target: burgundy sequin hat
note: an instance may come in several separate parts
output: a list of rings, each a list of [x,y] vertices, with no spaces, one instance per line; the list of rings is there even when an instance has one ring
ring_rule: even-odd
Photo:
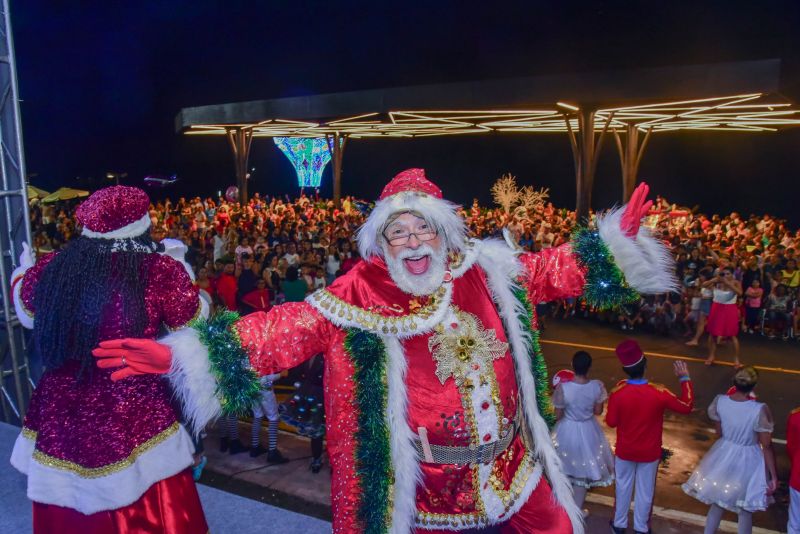
[[[150,203],[149,198],[145,192],[139,188],[126,186],[113,186],[96,191],[79,206],[76,212],[76,217],[79,223],[83,226],[82,235],[91,238],[114,239],[126,239],[140,236],[149,230],[151,222],[148,209]]]
[[[399,173],[385,186],[375,206],[363,226],[359,229],[358,238],[359,251],[364,258],[382,255],[382,232],[389,220],[401,213],[410,212],[425,219],[429,223],[435,226],[446,244],[448,250],[457,252],[463,249],[465,243],[466,229],[464,220],[459,214],[457,205],[444,199],[441,189],[426,177],[424,169],[412,168]]]

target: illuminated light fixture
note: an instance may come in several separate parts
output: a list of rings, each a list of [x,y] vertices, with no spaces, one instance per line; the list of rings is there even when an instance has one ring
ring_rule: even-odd
[[[344,124],[351,122],[355,123],[356,119],[358,119],[375,116],[378,114],[376,113],[365,113],[367,114],[357,115],[357,116],[340,119],[327,123],[327,125]],[[368,121],[371,122],[373,121]]]
[[[645,109],[658,110],[658,108],[668,106],[676,106],[686,104],[697,104],[716,101],[719,100],[733,100],[755,98],[763,96],[761,93],[755,93],[751,94],[742,94],[738,95],[689,100],[668,102],[656,104],[646,104],[635,106],[628,106],[603,110],[607,112],[616,111],[627,111]]]
[[[238,127],[249,128],[255,137],[323,138],[338,132],[342,135],[357,138],[397,138],[457,135],[492,131],[530,133],[567,132],[564,114],[568,114],[570,126],[576,131],[579,126],[573,111],[580,110],[577,106],[564,102],[559,102],[550,109],[490,109],[396,110],[383,113],[367,113],[319,123],[272,118],[253,124],[231,125],[221,124],[193,125],[185,131],[190,135],[225,135],[229,129]],[[699,99],[615,107],[596,110],[593,125],[596,131],[601,131],[607,126],[623,131],[630,126],[642,131],[665,132],[687,129],[694,130],[771,131],[776,127],[800,125],[800,111],[791,108],[792,103],[782,102],[774,95],[751,93]]]
[[[308,138],[274,137],[274,142],[289,160],[295,169],[300,187],[311,187],[315,188],[320,186],[322,174],[325,167],[331,158],[331,152],[326,138]]]

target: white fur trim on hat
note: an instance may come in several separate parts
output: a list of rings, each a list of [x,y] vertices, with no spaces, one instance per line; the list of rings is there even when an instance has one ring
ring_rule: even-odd
[[[120,228],[109,232],[99,232],[93,231],[85,227],[82,230],[82,235],[91,238],[114,239],[123,239],[137,237],[143,234],[150,228],[151,220],[149,213],[146,213],[143,217],[136,221]]]
[[[200,340],[198,332],[192,328],[183,328],[157,340],[162,344],[170,347],[172,358],[171,368],[167,376],[177,399],[180,403],[189,429],[196,436],[211,422],[217,419],[223,412],[217,393],[218,383],[211,369],[208,349]]]
[[[399,212],[414,212],[419,214],[429,223],[435,226],[440,236],[445,242],[447,250],[459,252],[464,248],[467,230],[464,219],[458,214],[458,205],[446,200],[418,192],[401,192],[382,200],[378,201],[366,221],[358,231],[357,236],[359,251],[364,260],[374,256],[384,256],[379,242],[383,238],[381,234],[387,222],[392,215]]]

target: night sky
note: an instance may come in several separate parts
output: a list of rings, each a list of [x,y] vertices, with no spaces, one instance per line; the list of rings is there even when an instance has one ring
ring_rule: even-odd
[[[75,177],[100,177],[110,170],[130,173],[126,183],[138,186],[146,173],[179,174],[180,181],[167,194],[209,194],[234,183],[232,160],[225,139],[178,136],[172,123],[180,107],[404,85],[568,72],[773,58],[782,58],[784,93],[800,103],[800,1],[650,2],[480,2],[464,1],[400,2],[219,1],[55,2],[16,0],[12,8],[28,173],[36,173],[31,182],[51,191],[61,185],[79,185]],[[775,134],[723,133],[663,133],[652,137],[639,176],[673,201],[712,212],[771,212],[800,225],[800,211],[796,210],[800,172],[800,127]],[[566,134],[509,134],[472,137],[350,141],[344,158],[343,193],[375,198],[387,179],[403,168],[422,166],[452,200],[468,203],[475,196],[488,203],[490,184],[504,172],[514,173],[521,184],[549,187],[556,205],[574,207],[573,163]],[[272,194],[297,193],[296,179],[289,163],[268,138],[253,142],[254,190]],[[606,207],[621,197],[619,160],[612,140],[608,138],[598,167],[593,206]],[[330,194],[329,170],[323,181],[323,194]]]

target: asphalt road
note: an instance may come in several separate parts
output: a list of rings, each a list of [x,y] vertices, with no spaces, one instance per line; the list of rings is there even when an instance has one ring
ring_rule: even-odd
[[[721,346],[717,352],[717,365],[706,367],[703,363],[705,356],[704,337],[699,348],[685,346],[685,338],[656,336],[641,332],[632,333],[585,319],[573,318],[568,320],[546,319],[541,341],[551,375],[561,369],[570,368],[571,355],[577,350],[586,350],[592,355],[594,363],[589,376],[603,381],[609,389],[625,377],[613,350],[618,343],[627,337],[636,338],[648,357],[648,379],[662,383],[677,393],[679,384],[671,369],[674,359],[686,359],[695,386],[696,408],[690,416],[667,415],[664,428],[664,446],[673,454],[660,470],[655,504],[662,507],[705,516],[708,507],[684,494],[680,487],[716,438],[705,409],[717,394],[725,392],[730,386],[733,372],[731,346]],[[776,503],[768,511],[754,515],[756,526],[785,532],[787,491],[785,481],[788,477],[788,462],[783,444],[788,413],[800,404],[800,343],[766,339],[759,336],[742,336],[742,363],[756,366],[761,376],[756,390],[759,400],[768,404],[775,418],[775,451],[778,458],[779,476],[783,483],[776,494]],[[613,488],[597,491],[601,495],[613,496]],[[610,444],[614,443],[613,430],[605,428]],[[731,514],[725,517],[735,521],[735,515]]]

